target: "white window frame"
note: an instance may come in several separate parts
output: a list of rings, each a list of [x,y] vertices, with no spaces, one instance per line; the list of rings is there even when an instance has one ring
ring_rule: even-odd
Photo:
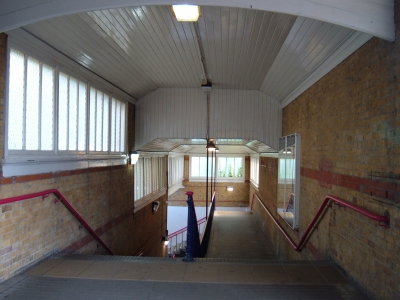
[[[251,156],[250,159],[250,181],[257,189],[259,186],[259,167],[260,157],[258,156]]]
[[[166,168],[167,155],[152,155],[142,154],[134,166],[134,192],[135,212],[145,206],[150,202],[155,200],[162,196],[167,191]]]
[[[7,68],[5,87],[5,125],[4,156],[2,162],[3,176],[6,177],[28,175],[103,166],[121,165],[127,163],[127,150],[128,102],[135,103],[135,100],[108,83],[101,78],[86,70],[76,63],[36,39],[25,32],[21,32],[21,30],[16,30],[18,34],[11,34],[8,39],[7,60],[9,63],[11,48],[21,52],[39,61],[39,63],[48,65],[54,68],[54,82],[55,86],[54,91],[53,136],[53,149],[49,151],[13,150],[8,150],[8,131],[9,125],[8,112],[9,94],[8,90],[9,84],[9,69]],[[86,83],[87,96],[86,101],[86,148],[84,151],[58,150],[58,79],[61,72],[78,80]],[[125,125],[123,129],[124,141],[122,151],[115,152],[111,152],[111,133],[109,128],[107,151],[99,152],[89,152],[89,139],[90,129],[89,127],[90,99],[88,94],[92,86],[107,94],[109,98],[108,121],[111,122],[111,107],[112,99],[116,99],[125,105]]]
[[[219,152],[216,156],[216,162],[215,167],[217,176],[216,180],[219,182],[236,182],[240,183],[245,182],[245,155],[233,154],[219,154]],[[218,158],[220,158],[221,157],[238,157],[242,158],[242,163],[243,163],[242,167],[243,169],[242,173],[242,177],[219,177],[218,174]],[[192,176],[192,157],[207,157],[207,155],[205,154],[192,154],[190,155],[189,156],[189,181],[194,182],[203,182],[207,181],[205,176]],[[209,154],[209,160],[211,160],[211,154]],[[213,169],[214,174],[215,174],[215,170]],[[209,181],[210,179],[212,177],[209,177]]]
[[[174,193],[182,187],[182,182],[184,179],[184,155],[175,156],[171,155],[168,158],[168,194],[170,195]]]

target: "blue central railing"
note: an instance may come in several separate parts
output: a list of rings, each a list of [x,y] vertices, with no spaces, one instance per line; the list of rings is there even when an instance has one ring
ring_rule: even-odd
[[[208,213],[206,224],[204,227],[202,234],[200,234],[198,228],[197,224],[197,220],[193,198],[193,192],[185,192],[188,197],[187,204],[188,202],[188,214],[187,237],[186,255],[183,261],[193,261],[195,257],[204,257],[206,255],[210,237],[213,218],[214,213],[215,209],[215,192],[213,195],[212,199]]]

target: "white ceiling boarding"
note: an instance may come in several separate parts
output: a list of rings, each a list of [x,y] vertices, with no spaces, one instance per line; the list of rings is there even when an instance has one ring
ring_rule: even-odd
[[[178,0],[174,3],[190,3],[202,5],[238,7],[271,11],[306,17],[338,25],[373,35],[387,40],[394,41],[395,37],[394,14],[394,0],[388,0],[287,0],[253,0],[250,5],[248,0],[212,0],[182,1]],[[78,0],[55,0],[51,1],[43,0],[1,0],[0,5],[0,31],[6,31],[53,17],[83,12],[121,7],[147,5],[170,5],[172,0],[115,0],[111,1],[101,0],[82,1]]]

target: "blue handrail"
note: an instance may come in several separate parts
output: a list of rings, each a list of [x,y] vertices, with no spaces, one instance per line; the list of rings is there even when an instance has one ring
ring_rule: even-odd
[[[188,191],[186,194],[188,197],[187,204],[188,202],[188,216],[187,233],[187,237],[186,254],[184,260],[189,262],[194,261],[194,257],[205,257],[207,250],[210,236],[211,232],[212,222],[215,209],[215,192],[211,203],[206,225],[200,239],[200,235],[197,224],[197,220],[193,198],[193,192]]]

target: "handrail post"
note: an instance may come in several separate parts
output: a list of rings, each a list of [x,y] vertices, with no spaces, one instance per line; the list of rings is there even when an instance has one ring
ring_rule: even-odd
[[[198,230],[196,235],[197,223],[196,214],[195,212],[193,200],[193,192],[188,191],[186,194],[188,197],[187,201],[188,205],[188,210],[187,233],[187,237],[186,254],[184,259],[183,260],[188,262],[192,262],[197,253],[197,248],[199,243],[198,234]],[[197,241],[196,243],[196,239],[197,237]]]

